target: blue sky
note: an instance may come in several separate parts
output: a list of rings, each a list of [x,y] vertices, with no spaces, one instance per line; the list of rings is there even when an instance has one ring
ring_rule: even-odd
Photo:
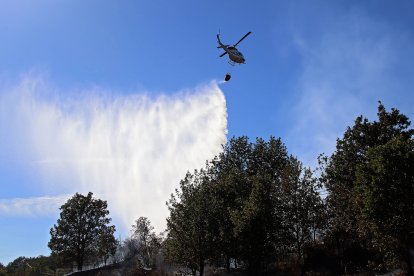
[[[0,13],[0,261],[5,264],[19,256],[48,255],[49,230],[58,219],[58,206],[74,193],[91,191],[101,198],[108,200],[110,212],[122,238],[128,235],[129,225],[141,215],[149,217],[160,232],[166,215],[165,202],[185,172],[199,167],[220,150],[220,144],[230,137],[243,135],[267,138],[271,135],[282,138],[290,152],[309,166],[314,166],[319,153],[332,153],[335,141],[359,114],[375,119],[377,101],[381,99],[387,108],[396,107],[412,119],[414,115],[412,89],[414,82],[412,63],[414,59],[414,3],[410,1],[198,1],[187,0],[167,1],[56,1],[2,0]],[[230,68],[217,46],[215,35],[220,30],[224,43],[234,43],[248,31],[253,33],[237,47],[245,56],[247,64]],[[229,83],[220,83],[228,69],[233,76]]]

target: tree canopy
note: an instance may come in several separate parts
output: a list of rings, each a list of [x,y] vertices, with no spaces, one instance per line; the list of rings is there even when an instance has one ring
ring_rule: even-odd
[[[169,201],[170,215],[168,222],[167,251],[172,260],[202,274],[205,262],[225,263],[229,270],[231,260],[245,264],[252,275],[267,269],[269,264],[281,253],[295,253],[299,258],[303,256],[303,246],[311,240],[315,217],[315,205],[322,204],[317,190],[316,182],[309,169],[304,169],[297,159],[289,155],[282,141],[271,136],[268,142],[258,138],[255,143],[250,143],[246,137],[232,138],[221,154],[208,163],[204,169],[187,174],[181,182],[180,187]]]
[[[132,230],[133,232],[132,237],[136,242],[137,250],[136,250],[145,268],[155,268],[156,256],[161,246],[160,237],[155,234],[154,229],[149,219],[145,217],[141,217],[136,220],[135,225],[132,225]]]
[[[50,229],[51,238],[48,245],[54,254],[72,256],[77,264],[78,270],[82,270],[85,259],[90,256],[104,256],[110,254],[116,248],[116,241],[113,235],[115,231],[115,226],[109,225],[112,219],[108,217],[109,213],[106,201],[94,198],[90,191],[87,196],[77,193],[64,204],[60,208],[61,212],[56,224]]]
[[[329,193],[327,199],[330,219],[328,235],[343,259],[344,266],[350,266],[363,259],[356,260],[351,256],[357,256],[354,250],[373,250],[377,252],[363,255],[368,258],[358,265],[367,265],[376,255],[377,261],[382,262],[378,257],[386,258],[392,255],[395,256],[396,251],[388,247],[385,255],[383,250],[386,243],[395,245],[405,243],[404,248],[408,248],[409,238],[412,242],[412,237],[408,233],[413,230],[408,221],[412,221],[413,207],[413,186],[412,147],[414,130],[410,128],[410,120],[396,109],[392,109],[389,113],[380,102],[377,115],[379,120],[371,122],[362,116],[357,117],[353,126],[347,129],[342,139],[337,140],[336,150],[329,158],[325,157],[325,168],[322,180]],[[391,229],[396,230],[389,237]],[[384,237],[392,238],[392,242]],[[385,239],[378,239],[381,235]],[[408,255],[407,250],[404,255]],[[406,261],[410,260],[405,257]]]

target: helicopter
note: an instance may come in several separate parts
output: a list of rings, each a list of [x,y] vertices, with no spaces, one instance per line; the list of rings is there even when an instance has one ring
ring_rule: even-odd
[[[249,35],[252,33],[250,31],[244,35],[238,42],[233,45],[226,45],[221,42],[220,38],[220,34],[217,34],[217,40],[219,44],[220,45],[216,47],[219,48],[223,48],[225,52],[224,53],[219,56],[222,57],[227,54],[229,55],[229,59],[228,63],[233,66],[237,63],[238,64],[245,64],[245,59],[243,55],[240,51],[237,50],[236,46]],[[225,79],[226,81],[230,80],[231,77],[229,73],[227,73]]]
[[[236,44],[232,45],[225,45],[221,42],[220,38],[220,34],[217,34],[217,38],[219,45],[217,48],[222,48],[226,51],[224,53],[219,56],[222,57],[227,54],[228,54],[231,61],[230,63],[233,65],[236,63],[240,64],[244,64],[245,63],[245,59],[243,55],[240,51],[237,50],[236,46],[249,35],[251,34],[251,32],[247,32]]]

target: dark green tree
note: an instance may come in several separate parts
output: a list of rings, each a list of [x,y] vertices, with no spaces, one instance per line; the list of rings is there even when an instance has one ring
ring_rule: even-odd
[[[197,270],[203,276],[206,259],[207,261],[210,257],[214,248],[214,242],[211,228],[212,214],[212,201],[206,185],[202,185],[209,181],[207,174],[205,170],[195,171],[194,174],[187,173],[186,177],[180,182],[180,191],[176,189],[176,195],[172,195],[168,203],[168,207],[170,211],[170,215],[167,221],[167,230],[168,232],[165,244],[168,259],[173,262],[187,267],[192,270],[194,276]]]
[[[280,248],[283,248],[286,241],[284,237],[287,229],[283,224],[284,219],[281,193],[282,189],[282,174],[288,163],[288,156],[286,148],[279,138],[270,137],[269,141],[258,138],[255,143],[251,144],[248,150],[251,152],[244,161],[246,168],[243,176],[235,188],[238,192],[236,198],[236,203],[231,211],[231,219],[234,226],[234,233],[239,245],[239,256],[247,265],[250,274],[260,273],[261,271],[266,270],[270,263],[274,262]],[[237,175],[233,176],[237,179]]]
[[[372,233],[373,239],[373,246],[381,252],[388,252],[386,261],[393,263],[403,263],[409,275],[413,275],[410,253],[414,240],[414,141],[400,136],[396,136],[383,145],[378,146],[369,150],[367,154],[367,161],[359,166],[357,171],[356,186],[357,202],[361,207],[362,213],[360,225],[362,230]]]
[[[255,143],[250,143],[247,137],[232,138],[223,148],[223,152],[206,165],[205,169],[186,176],[180,183],[180,188],[169,202],[170,216],[167,221],[168,227],[168,235],[165,243],[169,259],[202,274],[204,263],[208,261],[213,264],[226,265],[229,271],[231,259],[235,264],[240,263],[247,267],[249,274],[256,275],[268,269],[283,252],[287,255],[293,251],[302,256],[304,245],[311,240],[313,230],[317,232],[323,223],[317,223],[318,218],[317,214],[323,204],[316,190],[316,181],[308,169],[303,169],[299,161],[289,156],[282,140],[271,137],[268,141],[258,138]]]
[[[323,203],[318,191],[320,188],[316,179],[312,174],[311,170],[307,168],[303,168],[302,163],[295,158],[290,157],[289,162],[284,171],[282,177],[282,200],[285,212],[285,220],[283,224],[287,229],[288,236],[286,238],[292,242],[291,247],[293,253],[295,253],[299,261],[303,259],[304,251],[305,246],[316,239],[315,233],[323,229],[324,222],[323,209]]]
[[[7,275],[25,275],[30,269],[27,265],[28,258],[23,256],[21,256],[15,259],[7,265]]]
[[[353,267],[366,265],[369,258],[369,254],[366,250],[372,237],[365,235],[369,233],[359,230],[360,205],[356,201],[358,191],[355,187],[358,167],[367,162],[367,155],[369,151],[379,146],[387,144],[391,140],[397,137],[407,140],[411,139],[414,130],[409,129],[410,122],[406,116],[401,114],[395,108],[388,113],[380,102],[378,109],[378,121],[371,122],[362,116],[357,117],[353,127],[348,127],[342,139],[337,139],[336,151],[329,157],[322,158],[325,169],[321,179],[328,192],[327,201],[330,220],[326,238],[333,247],[334,252],[340,257],[343,269],[348,268],[348,272]]]
[[[58,265],[61,269],[64,266],[56,260],[54,256],[43,256],[41,255],[37,257],[24,257],[22,256],[17,258],[8,264],[7,268],[4,269],[2,274],[2,270],[0,265],[0,275],[16,275],[22,276],[27,275],[56,275]]]
[[[211,190],[214,194],[216,214],[215,213],[217,232],[217,243],[214,259],[218,262],[223,259],[227,269],[230,270],[230,262],[233,258],[237,266],[237,260],[241,260],[241,245],[239,242],[234,230],[235,226],[232,217],[233,212],[241,209],[244,201],[248,196],[250,188],[248,179],[249,175],[248,171],[253,149],[253,145],[249,141],[247,137],[241,137],[237,138],[233,138],[223,147],[223,152],[211,161],[210,171],[213,176],[213,184]]]
[[[118,243],[114,236],[115,228],[115,226],[108,226],[107,228],[103,229],[103,231],[100,236],[99,240],[97,256],[101,258],[104,263],[105,267],[107,264],[107,262],[110,257],[115,255]]]
[[[239,260],[246,264],[251,274],[258,273],[275,260],[276,252],[282,247],[286,240],[282,237],[286,230],[283,226],[283,214],[281,196],[281,178],[283,170],[288,163],[288,157],[286,149],[281,140],[270,136],[269,142],[259,138],[253,143],[249,142],[247,137],[231,138],[226,145],[223,152],[211,162],[214,197],[214,201],[218,207],[216,227],[218,227],[219,239],[218,251],[215,255],[225,257],[228,269],[230,259]]]
[[[50,231],[51,239],[48,244],[53,253],[72,256],[77,265],[78,270],[82,270],[84,262],[87,257],[99,255],[99,249],[103,240],[110,241],[108,237],[114,234],[115,227],[109,225],[112,219],[108,217],[109,213],[106,201],[94,198],[90,191],[86,197],[77,193],[64,204],[60,208],[61,212],[60,217],[57,222]],[[106,244],[108,254],[112,247]],[[110,240],[115,243],[115,239]]]
[[[4,276],[8,274],[6,274],[7,270],[6,267],[0,262],[0,276]]]

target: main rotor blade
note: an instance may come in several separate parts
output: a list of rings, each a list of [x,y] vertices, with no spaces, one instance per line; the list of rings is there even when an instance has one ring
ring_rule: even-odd
[[[224,53],[219,56],[222,57],[228,53],[226,52],[224,52]]]
[[[235,45],[234,43],[234,47],[235,47],[244,39],[249,35],[252,33],[250,32],[249,32],[241,38]]]

